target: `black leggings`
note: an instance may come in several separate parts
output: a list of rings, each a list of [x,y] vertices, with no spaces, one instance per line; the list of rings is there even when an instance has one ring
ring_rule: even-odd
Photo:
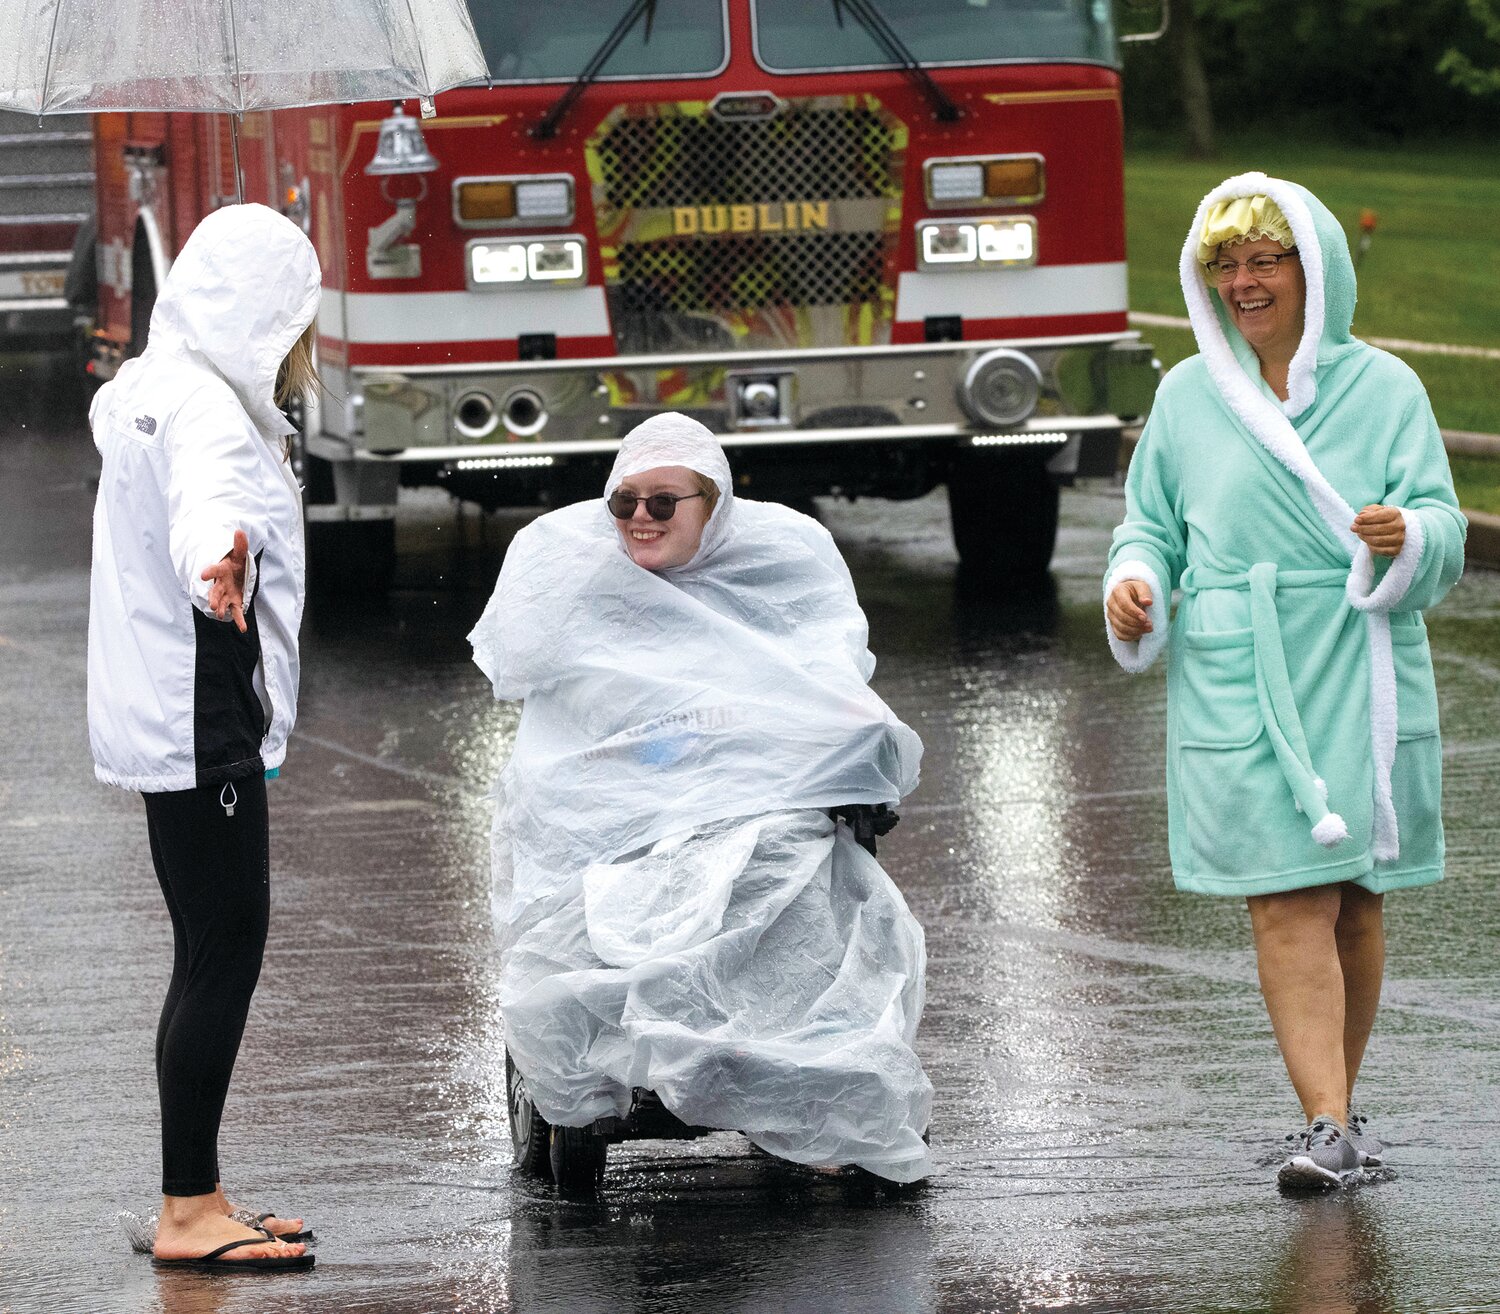
[[[211,1193],[218,1182],[217,1137],[227,1091],[261,965],[269,917],[268,817],[265,780],[258,774],[223,785],[207,785],[186,791],[144,794],[152,858],[174,928],[174,967],[157,1031],[156,1062],[162,1123],[164,1195],[189,1196]],[[233,790],[232,816],[221,801],[230,799]]]

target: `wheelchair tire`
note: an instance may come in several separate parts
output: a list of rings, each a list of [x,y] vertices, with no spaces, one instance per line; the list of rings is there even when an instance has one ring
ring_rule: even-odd
[[[552,1175],[560,1192],[567,1196],[591,1198],[597,1194],[603,1181],[608,1146],[608,1142],[588,1128],[552,1126],[550,1130],[550,1162]]]
[[[527,1176],[549,1181],[553,1178],[549,1148],[550,1126],[536,1109],[527,1092],[524,1080],[507,1052],[506,1057],[506,1084],[511,1136],[516,1166]]]

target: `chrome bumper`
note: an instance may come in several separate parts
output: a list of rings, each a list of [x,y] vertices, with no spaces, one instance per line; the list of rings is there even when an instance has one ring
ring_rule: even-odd
[[[717,434],[726,448],[853,443],[1065,444],[1090,433],[1112,434],[1147,410],[1160,372],[1151,350],[1133,333],[1006,342],[935,343],[884,347],[513,362],[490,365],[427,366],[401,370],[359,368],[329,384],[352,399],[343,412],[325,416],[324,431],[348,444],[343,459],[442,464],[483,459],[496,463],[476,469],[543,464],[614,451],[625,434],[648,415],[674,409],[695,416]],[[961,396],[965,373],[974,360],[998,346],[1022,352],[1036,364],[1041,390],[1030,416],[1007,426],[975,421]],[[736,413],[734,383],[750,375],[785,380],[783,413],[772,423]],[[543,418],[541,423],[513,427],[506,414],[509,400],[524,395]],[[473,423],[476,394],[493,401],[494,424],[487,434]]]

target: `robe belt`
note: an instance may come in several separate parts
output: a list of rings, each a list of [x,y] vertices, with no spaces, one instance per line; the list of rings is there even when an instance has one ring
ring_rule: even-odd
[[[1279,571],[1274,563],[1262,562],[1241,573],[1228,573],[1194,564],[1185,571],[1180,586],[1189,595],[1218,588],[1250,592],[1251,626],[1257,700],[1278,763],[1299,810],[1310,819],[1313,839],[1327,847],[1349,836],[1344,819],[1328,809],[1326,784],[1314,769],[1300,715],[1294,700],[1275,599],[1279,589],[1325,588],[1342,592],[1349,573],[1344,569],[1308,569]]]

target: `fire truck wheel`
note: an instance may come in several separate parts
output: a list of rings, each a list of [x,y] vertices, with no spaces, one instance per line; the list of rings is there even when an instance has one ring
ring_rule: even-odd
[[[1032,578],[1045,574],[1053,554],[1058,521],[1060,491],[1036,451],[965,451],[957,452],[948,486],[951,523],[955,546],[965,570],[988,576],[1003,574]]]

